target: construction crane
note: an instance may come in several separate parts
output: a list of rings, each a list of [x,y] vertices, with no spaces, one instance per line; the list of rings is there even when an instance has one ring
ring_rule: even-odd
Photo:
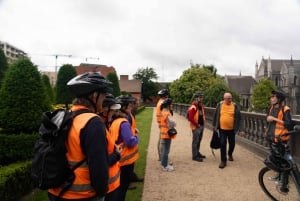
[[[57,74],[57,70],[58,66],[57,65],[57,61],[58,57],[72,57],[72,55],[57,54],[56,54],[50,56],[54,56],[55,58],[55,74]]]
[[[88,61],[88,59],[95,59],[99,60],[99,57],[86,57],[85,59],[87,63]]]

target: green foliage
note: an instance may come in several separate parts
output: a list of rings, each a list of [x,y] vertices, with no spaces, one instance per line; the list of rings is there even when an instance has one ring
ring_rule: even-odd
[[[107,78],[111,83],[112,81],[112,87],[113,91],[112,94],[116,97],[120,95],[121,94],[120,90],[118,77],[116,73],[112,72],[110,72],[109,74],[108,72]]]
[[[8,66],[7,60],[4,53],[2,49],[0,47],[0,87],[2,82],[2,81],[4,77],[5,72]]]
[[[76,72],[75,68],[71,65],[69,64],[65,64],[60,68],[57,76],[56,91],[56,103],[59,104],[65,104],[67,109],[68,107],[68,103],[69,105],[72,101],[74,97],[74,96],[70,91],[67,86],[67,82],[73,78],[77,75]]]
[[[156,96],[159,87],[158,84],[152,81],[153,80],[157,79],[158,77],[157,73],[155,72],[153,68],[149,67],[145,67],[147,68],[139,68],[135,74],[133,76],[134,79],[141,80],[142,82],[142,97],[144,101],[149,100],[151,100],[150,96]]]
[[[27,161],[29,162],[25,162],[13,164],[9,166],[1,167],[0,170],[0,196],[2,201],[11,201],[20,200],[21,197],[26,194],[30,192],[33,188],[31,182],[31,178],[30,174],[31,170],[31,162]]]
[[[233,102],[234,102],[239,105],[240,101],[240,99],[239,95],[235,92],[229,89],[225,82],[223,80],[219,80],[217,83],[209,87],[205,92],[204,105],[208,107],[216,107],[216,106],[219,102],[223,100],[223,96],[225,92],[229,92],[232,94]]]
[[[254,87],[253,92],[253,94],[251,98],[251,111],[259,112],[262,113],[262,112],[264,113],[270,104],[269,97],[272,90],[276,89],[276,87],[272,81],[268,79],[263,79]]]
[[[27,160],[32,158],[33,148],[35,144],[35,143],[39,137],[39,135],[35,134],[29,134],[11,135],[7,135],[1,134],[0,137],[0,166],[3,165],[7,165],[18,161],[22,161]],[[22,147],[22,150],[20,150],[20,147]]]
[[[46,93],[47,96],[50,102],[50,104],[53,104],[54,100],[54,92],[52,87],[50,83],[49,77],[46,75],[42,75],[42,80]]]
[[[210,69],[202,67],[198,65],[197,66],[193,66],[190,68],[184,71],[180,78],[175,80],[170,86],[170,93],[174,101],[174,102],[179,103],[188,103],[187,104],[191,102],[194,94],[196,91],[200,91],[205,92],[206,89],[215,84],[218,83],[220,78],[216,78]]]
[[[41,76],[36,66],[27,58],[21,58],[11,65],[6,72],[1,88],[0,93],[0,127],[8,132],[9,131],[16,133],[31,133],[37,130],[40,124],[42,112],[50,108],[49,102],[47,100],[44,88],[41,80]]]

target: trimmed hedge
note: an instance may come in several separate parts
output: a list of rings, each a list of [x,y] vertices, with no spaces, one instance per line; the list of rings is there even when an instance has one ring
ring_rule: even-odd
[[[16,163],[12,164],[8,166],[2,167],[0,169],[0,195],[1,201],[14,201],[18,200],[23,196],[27,194],[32,191],[33,187],[31,181],[31,161],[26,161],[28,162]]]
[[[7,165],[16,162],[21,161],[25,161],[31,159],[33,155],[33,151],[34,145],[37,140],[40,136],[37,134],[27,134],[13,135],[9,135],[1,134],[0,137],[0,166],[3,165]]]

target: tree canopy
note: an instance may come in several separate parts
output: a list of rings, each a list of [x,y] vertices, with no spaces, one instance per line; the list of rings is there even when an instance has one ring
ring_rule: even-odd
[[[107,78],[111,83],[112,81],[112,94],[116,97],[120,95],[121,94],[120,89],[118,77],[116,73],[112,72],[110,72],[109,74],[108,72]]]
[[[4,77],[5,72],[8,66],[7,60],[4,53],[2,49],[0,47],[0,87],[2,82],[2,81]]]
[[[193,96],[196,91],[200,91],[204,93],[206,89],[215,84],[218,83],[220,78],[216,78],[214,72],[215,74],[214,70],[213,73],[210,68],[197,64],[192,66],[188,69],[183,72],[183,74],[170,85],[170,93],[175,102],[180,103],[190,103],[192,100]]]
[[[73,78],[77,75],[75,68],[70,64],[65,64],[59,69],[57,77],[56,88],[56,103],[59,104],[65,104],[65,107],[68,108],[68,106],[72,101],[75,96],[71,93],[67,86],[67,82]]]
[[[5,75],[0,91],[0,127],[7,131],[11,131],[16,133],[37,131],[38,127],[40,123],[42,111],[43,112],[51,108],[47,99],[43,85],[41,80],[41,76],[36,66],[27,58],[23,58],[18,60],[9,67]]]
[[[134,73],[133,78],[138,80],[142,80],[142,97],[144,101],[149,100],[151,100],[151,97],[157,95],[158,88],[158,84],[152,80],[156,80],[158,77],[157,73],[155,72],[153,68],[149,67],[145,67],[147,68],[139,68],[135,74]]]
[[[262,112],[264,113],[270,104],[269,99],[270,94],[272,90],[276,89],[276,87],[272,81],[268,79],[263,79],[254,87],[253,92],[253,94],[251,98],[251,110],[257,112]]]

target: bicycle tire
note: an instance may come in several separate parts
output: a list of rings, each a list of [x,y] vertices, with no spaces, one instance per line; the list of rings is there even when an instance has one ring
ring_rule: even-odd
[[[279,181],[275,181],[269,178],[279,173],[270,169],[271,168],[265,167],[260,170],[258,177],[259,182],[260,186],[266,195],[273,201],[283,201],[287,200],[292,201],[300,201],[299,193],[298,192],[294,181],[290,174],[289,175],[288,190],[290,190],[286,193],[281,192],[280,189],[281,186]]]

